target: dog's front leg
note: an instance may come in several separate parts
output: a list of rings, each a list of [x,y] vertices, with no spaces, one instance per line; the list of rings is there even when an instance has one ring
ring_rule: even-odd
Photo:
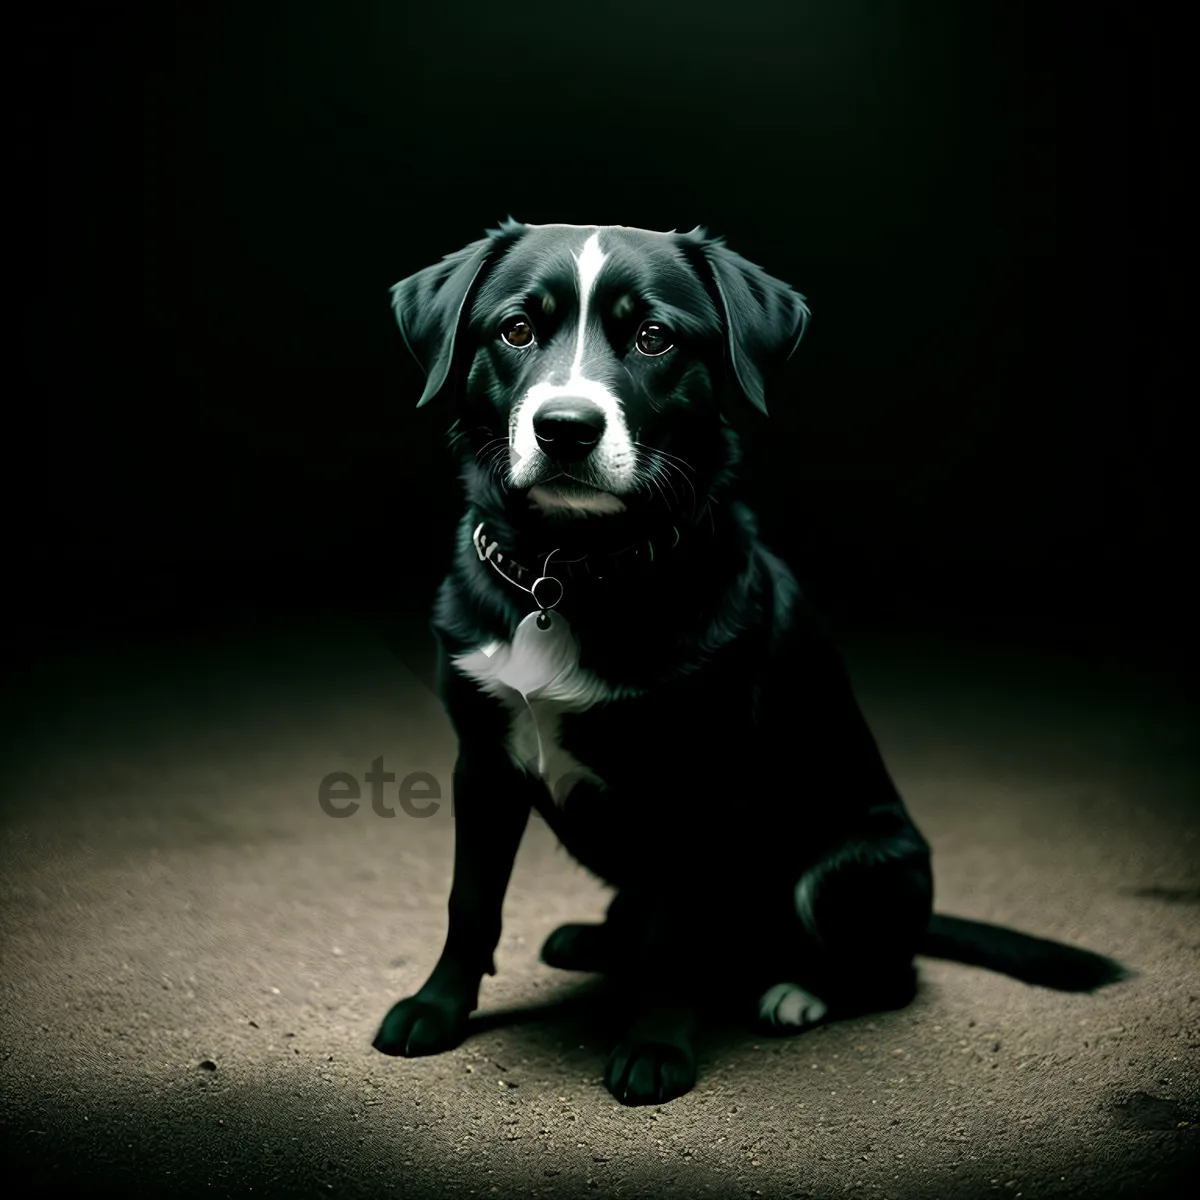
[[[528,783],[506,757],[460,751],[454,773],[455,851],[447,937],[439,961],[425,984],[412,996],[398,1002],[385,1017],[373,1045],[385,1054],[409,1056],[436,1054],[456,1047],[465,1035],[468,1016],[476,1008],[482,975],[495,973],[493,955],[500,936],[502,905],[516,854],[530,811]]]
[[[690,1091],[696,1080],[695,1036],[698,1026],[698,1006],[694,988],[681,980],[672,985],[664,985],[640,996],[637,1014],[622,1040],[611,1053],[605,1068],[605,1084],[610,1093],[620,1102],[630,1106],[665,1103]]]

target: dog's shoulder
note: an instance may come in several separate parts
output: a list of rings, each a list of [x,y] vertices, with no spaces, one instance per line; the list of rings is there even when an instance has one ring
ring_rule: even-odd
[[[764,595],[764,616],[769,632],[772,651],[780,647],[809,616],[806,601],[794,574],[786,561],[760,542],[754,546],[754,555]]]
[[[776,693],[785,692],[793,697],[806,693],[829,696],[831,687],[836,691],[845,690],[849,685],[842,656],[829,622],[808,599],[787,562],[764,545],[757,544],[755,553],[762,596],[762,613],[767,636],[762,679]]]

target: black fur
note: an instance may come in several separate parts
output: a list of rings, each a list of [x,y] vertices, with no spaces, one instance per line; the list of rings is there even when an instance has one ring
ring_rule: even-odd
[[[826,1001],[834,1016],[905,1003],[914,992],[913,958],[921,951],[987,965],[1046,986],[1091,989],[1120,977],[1122,968],[1093,954],[951,918],[933,917],[929,848],[898,795],[838,658],[784,564],[764,547],[736,489],[737,441],[729,417],[746,404],[765,413],[767,382],[803,336],[809,313],[803,297],[706,235],[604,229],[607,262],[593,308],[592,369],[619,395],[638,450],[640,473],[621,514],[562,519],[531,508],[527,491],[509,486],[508,414],[533,379],[553,367],[573,337],[570,255],[586,232],[574,227],[528,227],[509,220],[487,237],[395,286],[394,307],[405,341],[428,375],[422,405],[440,396],[456,405],[453,444],[461,459],[466,501],[454,564],[436,600],[441,693],[460,742],[455,775],[456,851],[448,937],[428,983],[390,1011],[374,1043],[387,1054],[430,1054],[458,1044],[499,937],[501,902],[529,810],[540,811],[572,854],[618,891],[605,925],[560,928],[542,950],[551,965],[610,972],[636,998],[638,1015],[608,1064],[608,1088],[625,1103],[661,1102],[688,1090],[695,1076],[692,1036],[698,1012],[719,992],[752,999],[776,982],[795,980]],[[561,744],[605,779],[606,789],[578,781],[562,803],[505,754],[509,712],[454,668],[451,659],[492,639],[508,641],[533,605],[478,556],[471,535],[481,521],[511,560],[537,567],[552,550],[566,566],[562,610],[580,640],[580,664],[610,684],[638,692],[563,719]],[[640,357],[630,346],[635,328],[647,316],[674,330],[676,347],[660,359]],[[512,351],[495,332],[514,311],[530,314],[538,338],[533,351]],[[627,320],[613,318],[612,296],[634,297]],[[796,888],[809,879],[807,919],[797,913]],[[546,290],[558,298],[551,313],[537,306]]]

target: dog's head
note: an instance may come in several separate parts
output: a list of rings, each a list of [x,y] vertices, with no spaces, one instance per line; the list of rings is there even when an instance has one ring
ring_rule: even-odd
[[[698,228],[687,234],[653,232],[619,226],[525,225],[509,220],[485,237],[394,286],[393,307],[403,338],[428,377],[421,406],[446,393],[456,393],[455,439],[464,451],[470,499],[485,509],[545,516],[615,514],[653,507],[697,512],[731,463],[733,443],[724,414],[740,399],[765,413],[765,374],[794,351],[809,320],[805,299]]]

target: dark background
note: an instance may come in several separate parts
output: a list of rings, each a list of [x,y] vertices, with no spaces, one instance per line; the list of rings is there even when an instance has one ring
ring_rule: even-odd
[[[1191,606],[1184,482],[1192,457],[1181,428],[1182,292],[1181,78],[1170,60],[1180,36],[1151,4],[947,2],[494,4],[77,4],[46,7],[24,29],[13,188],[22,207],[12,242],[29,275],[15,291],[23,317],[23,378],[10,406],[11,557],[21,645],[78,631],[136,633],[231,613],[341,608],[425,612],[457,518],[455,473],[442,447],[449,411],[415,410],[421,380],[391,320],[388,285],[479,235],[500,218],[710,229],[809,296],[815,320],[767,421],[745,421],[751,490],[769,535],[834,622],[965,627],[980,635],[1159,644],[1177,656]]]
[[[1177,906],[1194,900],[1195,730],[1135,673],[1058,672],[1049,644],[1096,662],[1130,653],[1191,673],[1193,446],[1184,422],[1183,300],[1193,206],[1183,207],[1183,86],[1195,40],[1164,4],[1036,0],[663,0],[653,3],[160,2],[152,5],[55,3],[11,23],[14,134],[7,144],[9,281],[19,323],[4,420],[7,693],[0,714],[8,875],[2,872],[15,1046],[3,1102],[14,1169],[86,1190],[181,1194],[221,1184],[278,1195],[307,1172],[359,1194],[383,1170],[410,1196],[447,1188],[475,1167],[416,1120],[333,1168],[338,1143],[363,1145],[357,1077],[342,1097],[277,1069],[235,980],[295,976],[348,911],[362,913],[362,947],[395,919],[412,962],[430,952],[393,896],[425,891],[449,859],[406,829],[401,849],[372,826],[305,827],[290,789],[308,765],[310,714],[322,714],[320,746],[365,746],[412,703],[411,745],[431,730],[391,659],[379,668],[352,638],[305,657],[286,636],[243,663],[201,633],[346,615],[376,622],[409,666],[427,663],[425,619],[459,512],[454,466],[443,448],[450,410],[415,409],[422,384],[390,316],[388,286],[473,239],[501,218],[688,228],[701,223],[809,297],[815,319],[766,420],[745,419],[748,485],[766,533],[849,644],[862,632],[857,665],[949,853],[938,887],[984,913],[1027,913],[1031,932],[1091,928],[1097,950],[1136,936],[1149,983],[1122,1011],[1136,1039],[1097,1045],[1106,1090],[1084,1094],[1068,1069],[1010,1070],[1004,1109],[976,1094],[974,1180],[990,1171],[997,1119],[1028,1134],[1028,1169],[1056,1194],[1149,1196],[1159,1177],[1191,1167],[1194,1147],[1157,1123],[1181,1077],[1189,927]],[[923,1047],[896,1146],[948,1097],[968,1043],[892,1025],[888,1054]],[[1133,1092],[1123,1125],[1061,1189],[1047,1176],[1068,1143],[1094,1136],[1102,1106]],[[230,1045],[209,1101],[158,1062],[167,1029],[171,1058]],[[293,1045],[354,1062],[371,1032],[334,1014]],[[176,950],[202,979],[190,1009],[156,979]],[[552,884],[524,892],[525,930],[559,907]],[[965,976],[953,1012],[1010,1004]],[[554,1024],[528,1035],[534,1064],[557,1061]],[[916,1153],[902,1169],[916,1196],[940,1186]],[[377,987],[365,965],[328,968],[347,988]],[[1004,1054],[1035,1019],[1012,1001]],[[1062,1008],[1064,1063],[1087,1030]],[[269,1085],[239,1090],[238,1069],[269,1063]],[[774,1077],[744,1056],[738,1071],[752,1093]],[[116,649],[92,676],[85,648]],[[537,1084],[517,1100],[538,1125]],[[417,1162],[396,1175],[397,1147]]]

